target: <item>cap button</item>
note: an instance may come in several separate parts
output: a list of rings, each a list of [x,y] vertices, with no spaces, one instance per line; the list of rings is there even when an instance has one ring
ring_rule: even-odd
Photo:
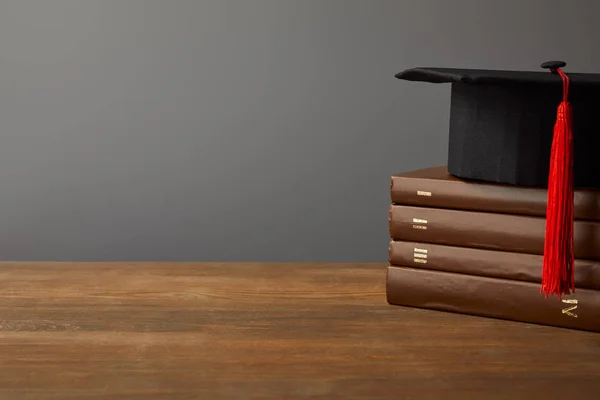
[[[562,61],[548,61],[541,64],[541,68],[548,69],[553,69],[562,68],[566,66],[567,65],[566,62]]]

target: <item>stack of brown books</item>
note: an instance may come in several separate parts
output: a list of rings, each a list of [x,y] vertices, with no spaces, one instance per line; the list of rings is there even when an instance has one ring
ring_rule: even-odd
[[[386,287],[388,304],[430,309],[591,331],[600,331],[600,190],[575,190],[575,293],[567,296],[546,298],[541,292],[542,260],[544,247],[547,189],[464,180],[449,174],[445,166],[440,166],[391,176],[391,204],[389,216],[390,245]]]

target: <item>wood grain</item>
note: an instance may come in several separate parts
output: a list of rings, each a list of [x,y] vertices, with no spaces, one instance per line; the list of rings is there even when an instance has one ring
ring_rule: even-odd
[[[0,399],[301,399],[467,399],[474,398],[497,399],[597,399],[600,392],[600,334],[387,305],[385,298],[385,264],[186,263],[0,263]]]

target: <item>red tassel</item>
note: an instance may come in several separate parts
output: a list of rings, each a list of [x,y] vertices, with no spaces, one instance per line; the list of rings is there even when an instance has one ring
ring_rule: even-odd
[[[563,71],[558,68],[553,70],[559,74],[563,82],[563,101],[558,105],[557,117],[554,129],[549,172],[546,224],[541,292],[546,296],[556,294],[559,298],[564,294],[568,294],[575,291],[574,282],[574,250],[573,237],[574,223],[573,178],[573,153],[572,120],[571,106],[568,100],[569,79]]]

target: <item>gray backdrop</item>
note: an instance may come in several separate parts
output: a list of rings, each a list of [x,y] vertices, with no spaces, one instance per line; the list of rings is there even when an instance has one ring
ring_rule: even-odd
[[[394,79],[394,73],[411,66],[535,69],[547,59],[565,59],[571,71],[594,72],[600,70],[598,50],[600,2],[566,0],[461,1],[319,0],[0,0],[0,260],[186,260],[209,261],[386,261],[388,244],[389,176],[395,172],[446,163],[449,86],[405,83]]]

